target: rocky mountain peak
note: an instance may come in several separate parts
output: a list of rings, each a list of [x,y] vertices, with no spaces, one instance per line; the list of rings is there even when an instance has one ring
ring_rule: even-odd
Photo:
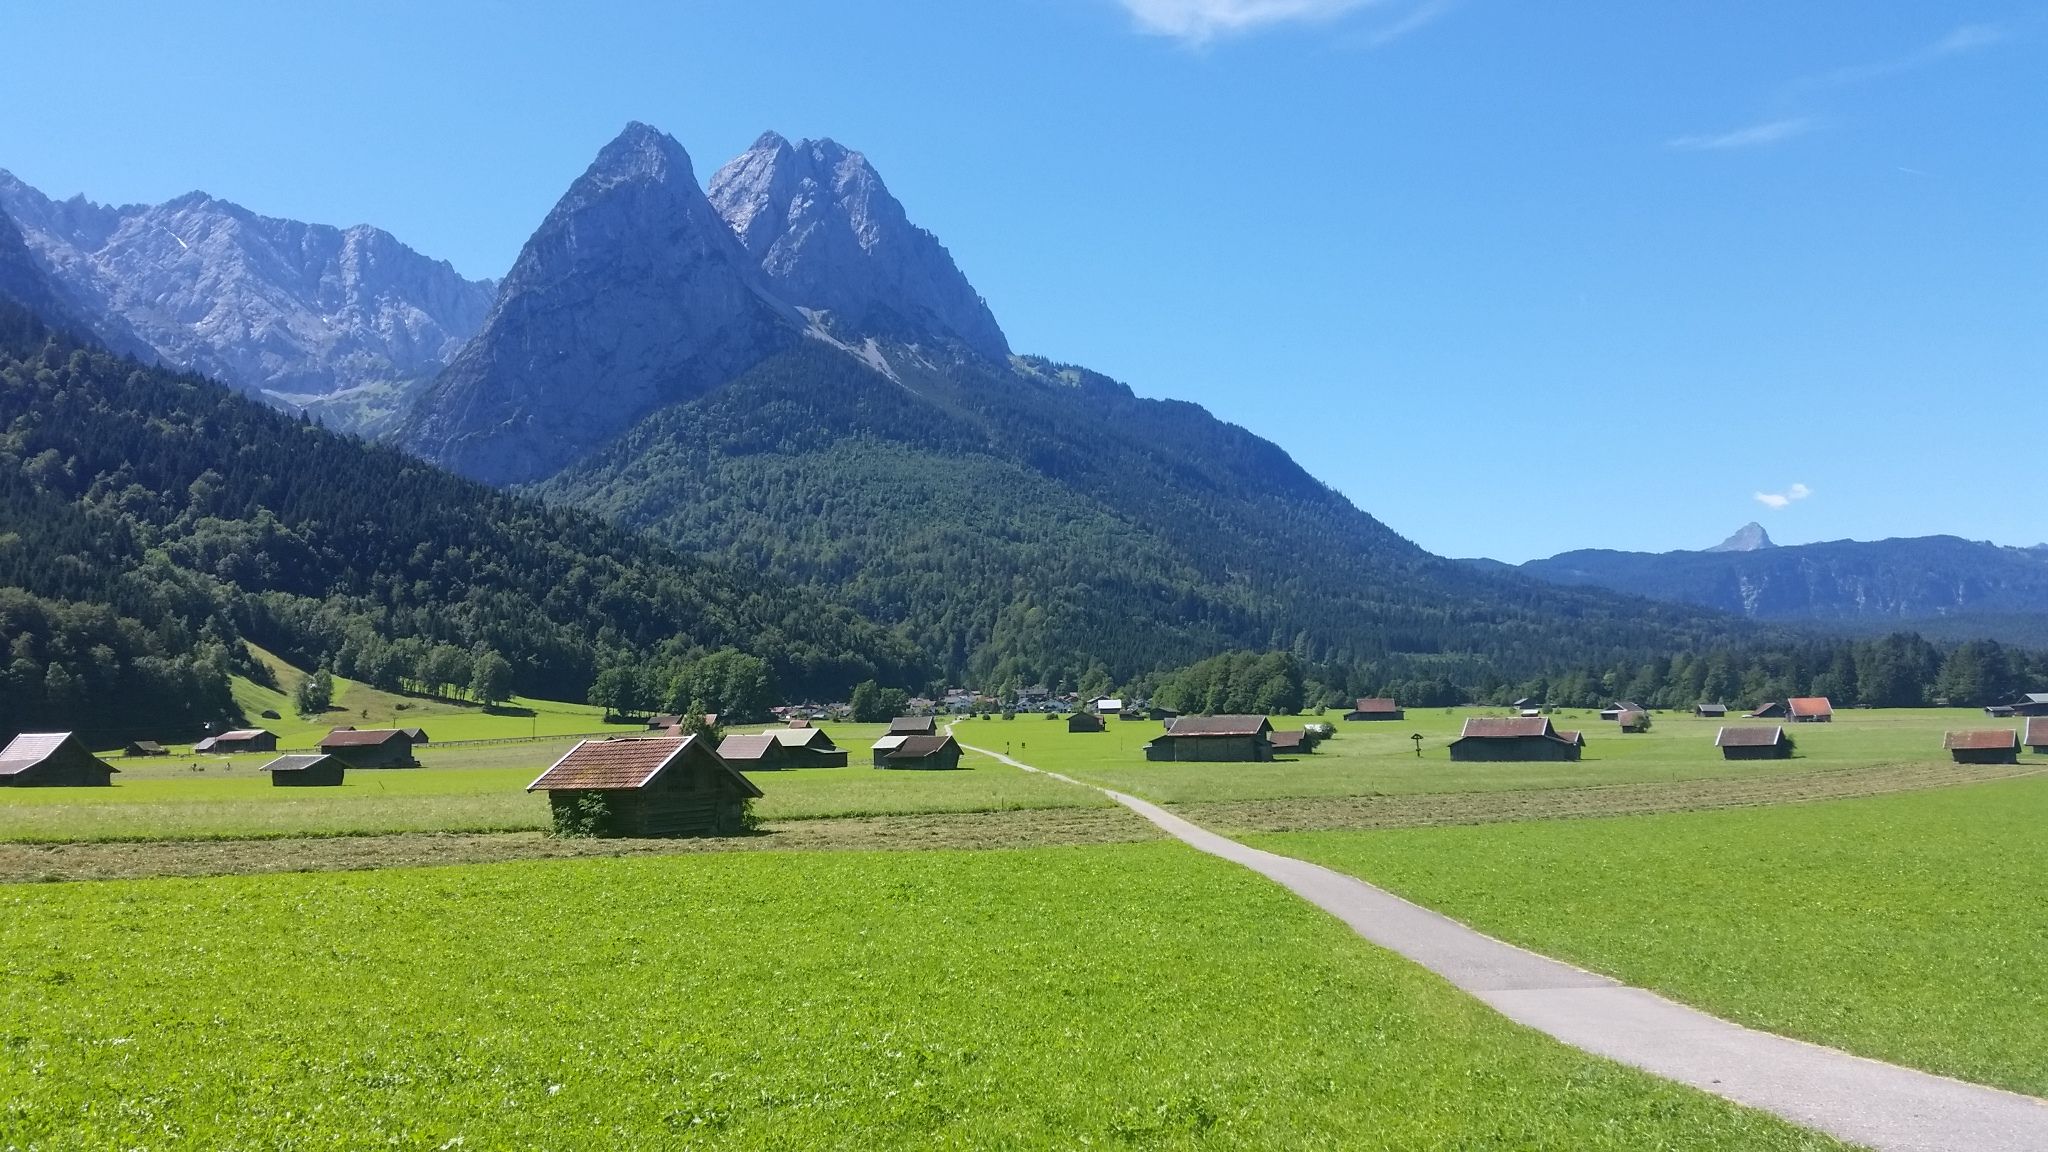
[[[1749,552],[1772,548],[1776,546],[1761,523],[1750,522],[1719,544],[1706,550],[1710,552]]]
[[[952,342],[992,361],[1007,361],[1008,342],[987,306],[934,235],[914,224],[865,156],[830,139],[790,141],[771,131],[712,176],[708,199],[764,272],[771,290],[785,300],[824,317],[824,322],[840,336],[879,336],[911,342]]]

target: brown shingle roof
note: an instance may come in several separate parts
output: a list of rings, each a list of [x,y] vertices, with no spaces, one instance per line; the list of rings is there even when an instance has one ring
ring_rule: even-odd
[[[1787,701],[1788,712],[1792,717],[1831,715],[1833,710],[1829,699],[1824,697],[1794,697]]]
[[[359,730],[350,728],[332,730],[320,743],[320,748],[337,747],[365,747],[382,745],[395,740],[403,740],[410,744],[412,738],[404,731],[395,729],[383,730]]]
[[[1260,715],[1220,715],[1214,716],[1183,717],[1174,721],[1168,733],[1174,737],[1216,737],[1251,736],[1270,731],[1271,725],[1267,717]]]
[[[291,772],[308,770],[334,759],[324,754],[290,754],[280,756],[261,767],[258,771],[277,772]]]
[[[1354,711],[1363,713],[1382,712],[1390,712],[1398,710],[1395,700],[1390,698],[1358,698],[1355,702]]]
[[[1991,729],[1987,730],[1967,730],[1946,732],[1944,738],[1943,750],[2010,750],[2016,748],[2020,742],[2018,733],[2010,729]]]
[[[612,738],[584,740],[529,785],[526,791],[622,790],[643,788],[701,737],[692,736],[683,738],[618,739]],[[748,796],[760,797],[760,789],[706,746],[705,750],[718,767],[728,773]]]
[[[929,733],[935,731],[935,721],[933,717],[922,716],[918,717],[900,717],[890,720],[889,733],[913,735]]]
[[[1568,744],[1576,746],[1583,746],[1585,742],[1582,732],[1570,730],[1559,730],[1554,733],[1554,737]]]
[[[1556,736],[1550,721],[1547,717],[1475,717],[1465,719],[1460,738],[1477,738],[1488,739]]]
[[[1300,750],[1304,745],[1303,733],[1299,731],[1275,731],[1269,735],[1269,742],[1275,751],[1286,750]]]
[[[2048,745],[2048,718],[2037,717],[2028,719],[2026,723],[2024,743],[2031,747]]]
[[[1784,741],[1784,728],[1777,726],[1727,726],[1719,729],[1715,742],[1715,747],[1772,747]]]
[[[886,754],[885,759],[896,760],[922,759],[939,753],[949,745],[953,745],[956,741],[949,735],[912,735],[903,738],[902,742]]]

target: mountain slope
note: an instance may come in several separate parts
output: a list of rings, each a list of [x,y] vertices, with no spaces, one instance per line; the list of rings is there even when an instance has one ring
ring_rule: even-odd
[[[844,340],[871,336],[912,343],[935,339],[956,341],[984,358],[1001,364],[1011,354],[1008,342],[992,313],[935,236],[914,224],[864,156],[829,139],[791,143],[771,131],[712,176],[707,197],[761,267],[771,290],[782,299],[811,311],[827,313],[823,324]]]
[[[920,678],[926,666],[908,643],[823,597],[693,559],[582,514],[492,491],[398,453],[327,432],[197,377],[145,369],[56,335],[11,305],[0,308],[0,593],[0,639],[14,658],[0,726],[21,718],[106,732],[127,716],[180,714],[162,701],[175,690],[203,702],[243,636],[306,668],[327,661],[337,672],[389,688],[403,679],[465,685],[470,652],[489,649],[511,662],[514,688],[533,696],[580,699],[601,666],[622,662],[663,683],[705,651],[732,646],[765,660],[784,692],[832,696],[873,675],[897,684]],[[61,626],[46,621],[66,614],[102,624]]]
[[[1282,450],[1187,403],[1147,400],[1097,374],[1027,358],[1014,367],[967,361],[928,362],[909,346],[880,346],[881,367],[816,342],[767,361],[722,390],[668,408],[535,490],[551,501],[575,503],[681,544],[845,594],[865,613],[906,626],[954,672],[989,682],[1074,676],[1098,659],[1121,678],[1236,647],[1296,647],[1309,659],[1512,669],[1546,668],[1577,660],[1607,663],[1619,652],[1683,648],[1731,633],[1727,622],[1700,613],[1481,573],[1423,552],[1306,474]]]
[[[410,449],[465,475],[500,485],[545,477],[662,405],[699,394],[802,338],[803,317],[767,292],[758,268],[699,189],[687,153],[672,138],[637,122],[608,144],[552,210],[518,256],[480,333],[419,398],[400,435]]]
[[[1661,600],[1694,604],[1765,620],[1851,621],[1868,620],[1912,621],[1945,617],[2048,613],[2048,557],[2034,549],[2009,548],[1945,536],[1865,542],[1841,541],[1729,551],[1637,553],[1596,550],[1575,551],[1521,565],[1522,572],[1558,584],[1597,586]]]
[[[351,421],[393,411],[416,383],[439,371],[480,326],[496,291],[492,282],[465,280],[447,263],[427,258],[374,227],[335,228],[261,216],[197,191],[159,205],[103,206],[79,198],[58,202],[0,170],[0,209],[13,216],[58,283],[97,324],[116,323],[175,366],[204,373],[242,390]]]

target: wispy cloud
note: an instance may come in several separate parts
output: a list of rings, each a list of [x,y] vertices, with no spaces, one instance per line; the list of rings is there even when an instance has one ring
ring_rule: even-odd
[[[1689,151],[1706,151],[1763,147],[1808,133],[1816,127],[1816,121],[1809,117],[1789,117],[1767,121],[1720,133],[1680,136],[1667,141],[1667,147]]]
[[[1366,31],[1357,42],[1368,48],[1383,47],[1407,36],[1433,23],[1456,7],[1460,0],[1423,0],[1407,12],[1383,26]]]
[[[1812,494],[1811,489],[1803,483],[1794,483],[1783,491],[1774,493],[1759,491],[1754,493],[1754,499],[1767,507],[1774,509],[1782,509],[1797,501],[1804,500]]]
[[[1792,83],[1793,90],[1819,90],[1847,87],[1914,71],[1997,45],[2007,38],[2006,32],[1993,24],[1971,24],[1957,27],[1943,36],[1908,53],[1885,60],[1842,67],[1799,79]]]
[[[1119,0],[1141,31],[1199,45],[1221,37],[1243,34],[1282,24],[1323,23],[1377,3],[1382,0]]]

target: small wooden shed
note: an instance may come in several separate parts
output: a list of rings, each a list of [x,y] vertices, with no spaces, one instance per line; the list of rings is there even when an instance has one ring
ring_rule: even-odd
[[[1614,717],[1622,733],[1638,733],[1647,732],[1650,727],[1649,713],[1639,710],[1627,710]]]
[[[123,749],[123,755],[130,758],[139,757],[164,756],[169,754],[169,750],[159,742],[152,740],[135,740],[127,743]]]
[[[878,766],[891,769],[948,770],[959,768],[962,749],[951,735],[909,735],[885,754],[878,753]]]
[[[1763,703],[1747,714],[1745,718],[1754,719],[1784,719],[1787,714],[1784,704],[1774,701]]]
[[[1067,717],[1067,728],[1070,733],[1099,733],[1106,731],[1106,723],[1100,715],[1087,712],[1079,712]]]
[[[1715,746],[1720,749],[1725,760],[1772,759],[1790,758],[1794,750],[1794,743],[1781,726],[1723,726],[1717,733]]]
[[[1833,710],[1830,700],[1825,697],[1795,697],[1786,701],[1786,714],[1790,720],[1796,723],[1819,723],[1832,722]]]
[[[2025,693],[2011,705],[2014,715],[2025,717],[2048,717],[2048,693]]]
[[[1695,715],[1702,718],[1725,718],[1728,711],[1727,705],[1720,703],[1704,703],[1696,704]]]
[[[1347,721],[1399,721],[1405,719],[1405,710],[1399,707],[1393,698],[1357,698],[1354,703],[1354,708],[1345,714],[1343,719]]]
[[[0,787],[98,787],[111,785],[110,775],[119,771],[90,752],[72,732],[55,733],[25,733],[16,737],[0,753]]]
[[[1272,726],[1267,717],[1260,715],[1221,715],[1217,716],[1183,717],[1173,721],[1165,733],[1149,742],[1145,754],[1148,761],[1195,762],[1263,762],[1272,759]]]
[[[274,733],[260,729],[230,730],[202,740],[194,745],[194,753],[217,755],[257,752],[277,752],[277,738]]]
[[[2017,764],[2020,747],[2020,734],[2013,729],[1995,729],[1951,731],[1945,734],[1943,747],[1957,764]]]
[[[1272,755],[1300,755],[1314,752],[1315,741],[1302,731],[1282,731],[1276,730],[1268,734],[1268,741]]]
[[[1563,733],[1555,730],[1548,717],[1469,717],[1465,720],[1460,737],[1449,745],[1450,758],[1455,761],[1492,762],[1521,761],[1568,761],[1581,759],[1584,742],[1578,733]]]
[[[281,756],[265,765],[259,770],[271,774],[271,784],[275,787],[337,787],[343,784],[346,764],[337,757],[325,754],[289,754]]]
[[[319,743],[320,752],[338,757],[350,767],[359,769],[408,768],[419,766],[413,754],[413,741],[405,730],[336,728]]]
[[[2023,742],[2031,752],[2038,754],[2048,754],[2048,717],[2035,717],[2027,720],[2024,732]]]
[[[889,735],[903,735],[910,736],[919,735],[928,736],[937,734],[935,718],[927,715],[898,717],[891,720],[888,731]]]
[[[746,801],[762,796],[760,789],[718,755],[702,737],[583,740],[527,787],[527,791],[546,791],[559,829],[588,819],[595,835],[611,837],[674,837],[732,835],[744,830]]]

